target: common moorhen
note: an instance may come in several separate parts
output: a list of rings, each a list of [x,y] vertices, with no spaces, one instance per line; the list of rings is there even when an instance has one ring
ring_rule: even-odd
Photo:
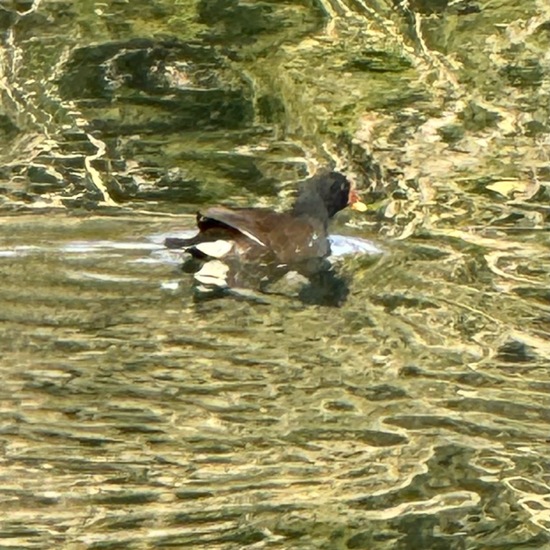
[[[198,233],[192,239],[168,238],[164,241],[167,248],[183,248],[191,257],[184,265],[185,271],[195,271],[195,279],[202,284],[201,290],[228,288],[257,288],[274,281],[290,271],[297,271],[311,280],[324,270],[323,261],[330,253],[328,234],[328,222],[335,214],[349,205],[358,210],[364,210],[364,205],[344,175],[334,171],[320,173],[304,181],[296,201],[290,210],[282,213],[265,208],[238,208],[214,207],[197,214]]]

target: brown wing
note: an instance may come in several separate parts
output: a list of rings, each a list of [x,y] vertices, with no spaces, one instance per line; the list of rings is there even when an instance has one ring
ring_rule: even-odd
[[[308,217],[296,217],[288,213],[278,213],[268,209],[229,209],[221,207],[214,207],[200,214],[198,224],[201,231],[221,225],[234,229],[258,245],[272,251],[281,263],[291,263],[300,261],[310,258],[323,257],[329,254],[329,246],[326,229],[323,223]]]
[[[285,215],[279,226],[272,229],[268,236],[268,240],[278,259],[283,263],[291,263],[300,262],[312,258],[317,258],[327,256],[330,250],[326,229],[322,223],[307,217],[301,217],[297,218],[290,215]]]
[[[280,223],[280,218],[284,215],[268,209],[252,208],[232,209],[221,207],[213,207],[199,214],[198,221],[199,230],[203,231],[221,225],[234,229],[261,246],[269,247],[267,240],[267,236],[272,227],[277,227]]]

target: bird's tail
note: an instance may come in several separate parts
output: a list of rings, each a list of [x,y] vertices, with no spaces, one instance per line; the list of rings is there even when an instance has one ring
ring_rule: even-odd
[[[183,249],[191,247],[202,241],[196,237],[199,235],[195,236],[187,239],[175,237],[169,237],[165,239],[164,244],[166,248],[173,249]]]

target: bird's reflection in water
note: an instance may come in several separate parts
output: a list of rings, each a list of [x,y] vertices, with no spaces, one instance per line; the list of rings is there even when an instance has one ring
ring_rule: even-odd
[[[194,297],[196,301],[210,300],[228,296],[268,304],[270,296],[283,296],[296,299],[305,304],[338,307],[344,305],[349,293],[349,279],[343,275],[326,259],[319,259],[293,265],[243,264],[236,262],[223,262],[219,260],[211,260],[205,263],[191,256],[182,264],[182,269],[185,273],[194,274]]]
[[[349,294],[349,282],[346,277],[336,272],[334,267],[330,265],[310,275],[309,279],[309,283],[304,286],[299,293],[298,297],[303,303],[313,305],[319,305],[333,307],[339,307],[344,304]]]

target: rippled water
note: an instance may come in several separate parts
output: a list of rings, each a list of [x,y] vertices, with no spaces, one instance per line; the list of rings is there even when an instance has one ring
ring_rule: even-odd
[[[125,549],[173,548],[307,550],[505,550],[550,548],[550,192],[548,158],[550,10],[548,2],[329,0],[163,0],[101,3],[27,0],[0,3],[0,292],[0,548]],[[342,308],[305,304],[298,299],[292,281],[260,302],[246,297],[196,301],[191,276],[180,271],[180,256],[161,247],[164,236],[193,230],[193,212],[202,205],[288,206],[297,181],[325,164],[345,171],[357,184],[371,210],[362,217],[346,211],[334,228],[335,269],[351,288]]]
[[[548,341],[521,340],[518,326],[491,319],[490,308],[499,307],[498,299],[480,285],[457,281],[465,296],[450,295],[440,268],[451,253],[426,242],[386,245],[386,253],[375,257],[349,256],[339,259],[339,267],[351,280],[352,296],[342,308],[306,306],[291,298],[272,295],[270,305],[227,299],[194,304],[189,277],[160,255],[155,243],[160,234],[182,228],[176,220],[142,216],[92,217],[34,216],[3,218],[0,245],[1,304],[0,319],[2,520],[3,547],[32,548],[473,548],[548,547],[548,528],[550,368],[547,361]],[[416,284],[430,272],[433,284]]]

